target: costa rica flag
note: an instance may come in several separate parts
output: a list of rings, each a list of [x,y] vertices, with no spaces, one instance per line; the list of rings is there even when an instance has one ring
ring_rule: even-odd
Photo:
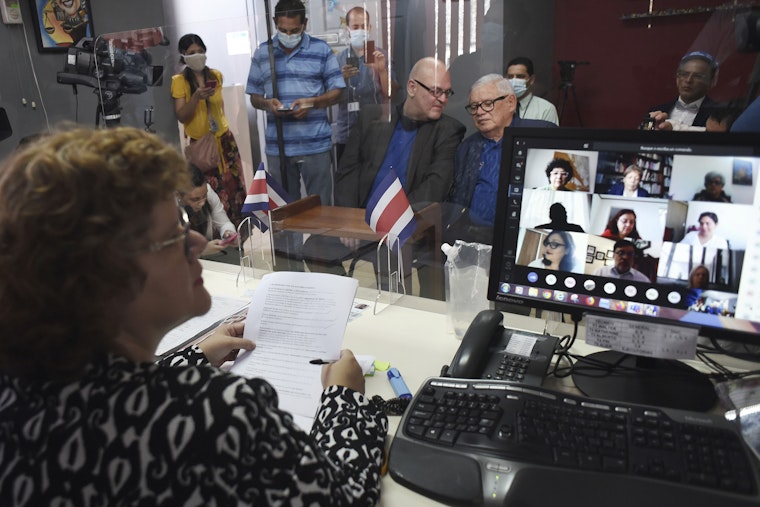
[[[260,163],[253,180],[241,211],[244,216],[252,216],[256,225],[263,232],[268,231],[267,219],[268,212],[293,201],[284,189],[265,169],[263,163]]]
[[[411,206],[396,173],[391,169],[370,197],[366,210],[365,219],[374,232],[389,236],[389,247],[395,248],[397,241],[400,248],[410,238],[417,226]]]

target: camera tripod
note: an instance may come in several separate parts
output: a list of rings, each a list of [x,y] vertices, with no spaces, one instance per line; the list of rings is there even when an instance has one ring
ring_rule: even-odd
[[[568,83],[560,83],[560,96],[558,116],[559,118],[560,124],[562,124],[563,113],[568,100],[568,93],[570,93],[574,103],[579,127],[583,127],[583,124],[576,94],[574,86],[572,82]]]
[[[579,127],[583,127],[583,124],[580,111],[580,107],[578,101],[574,84],[574,79],[575,69],[577,65],[585,65],[590,63],[585,61],[581,62],[571,61],[559,61],[561,82],[559,88],[560,91],[558,113],[558,117],[561,125],[564,111],[569,99],[572,98],[574,103]]]

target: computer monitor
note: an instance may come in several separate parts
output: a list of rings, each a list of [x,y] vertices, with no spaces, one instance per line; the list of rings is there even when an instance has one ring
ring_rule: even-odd
[[[760,346],[760,268],[760,143],[755,135],[696,132],[662,132],[627,130],[506,128],[504,135],[488,296],[494,303],[532,307],[572,314],[576,318],[591,314],[698,328],[700,336]],[[654,358],[629,356],[608,349],[593,356],[620,367],[612,374],[582,374],[580,369],[573,376],[576,385],[588,396],[692,409],[710,409],[716,398],[708,378],[680,362]]]

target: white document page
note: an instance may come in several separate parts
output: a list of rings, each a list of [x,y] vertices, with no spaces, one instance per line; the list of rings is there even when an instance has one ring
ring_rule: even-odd
[[[352,278],[320,273],[290,272],[277,272],[265,275],[254,294],[246,321],[244,336],[256,342],[255,350],[240,354],[230,370],[242,376],[263,378],[274,386],[278,394],[280,408],[293,414],[295,422],[306,431],[310,430],[322,394],[321,366],[309,364],[312,359],[338,360],[348,318],[359,282]]]
[[[160,356],[180,348],[194,339],[199,337],[218,325],[226,318],[235,313],[243,309],[247,303],[239,299],[229,298],[225,297],[213,296],[211,307],[206,314],[190,319],[171,330],[163,337],[158,346],[155,355]]]

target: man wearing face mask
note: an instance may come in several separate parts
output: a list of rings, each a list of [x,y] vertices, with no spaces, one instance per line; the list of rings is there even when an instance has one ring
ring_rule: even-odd
[[[343,152],[350,130],[363,106],[369,104],[379,104],[386,103],[394,97],[399,86],[394,72],[390,67],[387,52],[380,48],[376,48],[371,55],[367,53],[367,43],[372,30],[369,13],[363,8],[359,6],[350,9],[346,14],[346,23],[350,41],[349,47],[336,55],[347,87],[341,100],[338,105],[337,129],[335,138],[338,162]]]
[[[278,181],[282,182],[275,117],[281,117],[287,176],[286,191],[294,198],[299,198],[302,178],[307,195],[319,194],[323,205],[332,204],[332,179],[331,162],[332,130],[327,118],[327,109],[341,99],[345,85],[336,57],[326,42],[305,33],[307,22],[305,7],[301,0],[280,0],[275,7],[274,22],[278,33],[272,42],[279,97],[273,94],[268,41],[261,43],[253,55],[246,90],[254,107],[267,112],[266,151],[269,171]]]
[[[552,103],[540,97],[533,95],[533,88],[535,81],[534,68],[532,60],[526,57],[516,57],[507,64],[506,75],[512,85],[519,103],[518,113],[521,118],[528,119],[544,120],[559,125],[559,120],[556,108]]]

